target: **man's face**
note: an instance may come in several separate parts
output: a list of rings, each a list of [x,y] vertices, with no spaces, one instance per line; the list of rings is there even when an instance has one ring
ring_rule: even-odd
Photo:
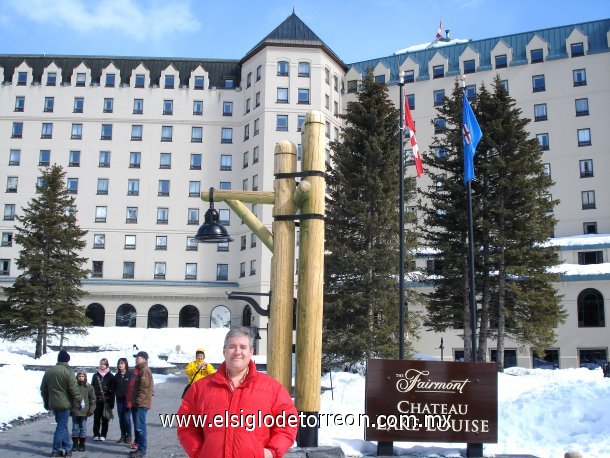
[[[247,368],[253,354],[253,349],[250,345],[249,338],[246,336],[240,336],[238,337],[232,337],[228,339],[227,346],[223,349],[223,353],[228,371],[229,370],[235,372],[241,372]]]
[[[77,375],[77,380],[80,382],[84,382],[85,380],[85,376],[84,374],[81,374]]]
[[[201,353],[198,353],[196,356],[196,360],[200,361],[200,362],[204,360],[205,355]]]

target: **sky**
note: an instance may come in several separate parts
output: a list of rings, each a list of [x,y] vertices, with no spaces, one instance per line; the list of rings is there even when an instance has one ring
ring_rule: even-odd
[[[606,0],[582,0],[575,4],[567,0],[439,0],[433,2],[408,0],[294,0],[290,2],[283,0],[215,2],[204,0],[0,0],[0,54],[19,54],[185,57],[212,59],[239,59],[291,14],[293,10],[346,64],[390,55],[398,50],[433,40],[442,19],[442,30],[450,29],[452,38],[479,39],[610,17],[610,2]]]
[[[484,444],[484,456],[503,454],[526,454],[544,458],[562,457],[568,451],[578,451],[586,458],[607,458],[610,454],[610,378],[604,378],[601,369],[565,369],[557,370],[510,368],[498,375],[498,444]],[[112,370],[118,357],[125,356],[133,368],[133,345],[148,352],[150,366],[165,366],[169,364],[158,356],[166,355],[169,361],[191,361],[197,348],[204,347],[207,362],[222,362],[222,344],[226,329],[197,329],[177,328],[155,329],[98,327],[91,328],[88,335],[71,337],[65,345],[100,346],[99,352],[83,353],[71,352],[70,366],[96,366],[102,356],[110,359]],[[0,363],[8,365],[0,367],[0,424],[21,416],[25,417],[44,412],[39,389],[43,371],[24,370],[23,364],[55,365],[58,352],[50,352],[38,360],[33,360],[34,341],[8,342],[0,339]],[[326,390],[322,393],[320,414],[364,414],[365,377],[361,375],[339,372],[332,372],[332,390]],[[337,426],[330,423],[319,430],[319,445],[340,446],[347,456],[369,456],[376,451],[376,443],[365,441],[362,426]],[[444,458],[464,456],[466,444],[394,442],[395,452],[401,455]],[[330,388],[331,379],[329,373],[321,379],[321,387]],[[155,374],[155,384],[163,383],[169,376]],[[255,356],[254,361],[263,362],[263,358]],[[422,359],[435,359],[421,354]]]

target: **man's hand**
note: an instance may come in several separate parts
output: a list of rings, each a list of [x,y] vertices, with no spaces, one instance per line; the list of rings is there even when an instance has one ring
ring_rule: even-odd
[[[265,448],[264,451],[264,457],[267,458],[274,458],[274,456],[272,452],[269,449]]]

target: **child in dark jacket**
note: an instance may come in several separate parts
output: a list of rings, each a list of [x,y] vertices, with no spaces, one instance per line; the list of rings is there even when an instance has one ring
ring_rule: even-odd
[[[71,410],[72,422],[72,430],[73,450],[78,451],[85,451],[86,429],[87,418],[94,413],[96,402],[94,388],[87,381],[87,373],[83,370],[78,370],[76,374],[76,380],[84,402],[83,408],[78,404],[74,404]]]

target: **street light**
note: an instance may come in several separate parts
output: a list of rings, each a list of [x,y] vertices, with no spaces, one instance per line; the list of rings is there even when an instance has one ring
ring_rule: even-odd
[[[195,237],[196,240],[201,243],[222,243],[231,242],[234,240],[229,236],[225,227],[219,223],[219,215],[218,211],[214,209],[214,204],[213,197],[214,189],[212,186],[209,191],[210,201],[210,205],[204,216],[204,222],[200,227]]]
[[[405,158],[404,145],[405,120],[404,117],[404,70],[399,71],[399,96],[400,118],[399,122],[400,130],[399,185],[399,280],[399,359],[404,359],[404,321],[406,304],[405,301],[404,278],[404,183],[404,156]]]

